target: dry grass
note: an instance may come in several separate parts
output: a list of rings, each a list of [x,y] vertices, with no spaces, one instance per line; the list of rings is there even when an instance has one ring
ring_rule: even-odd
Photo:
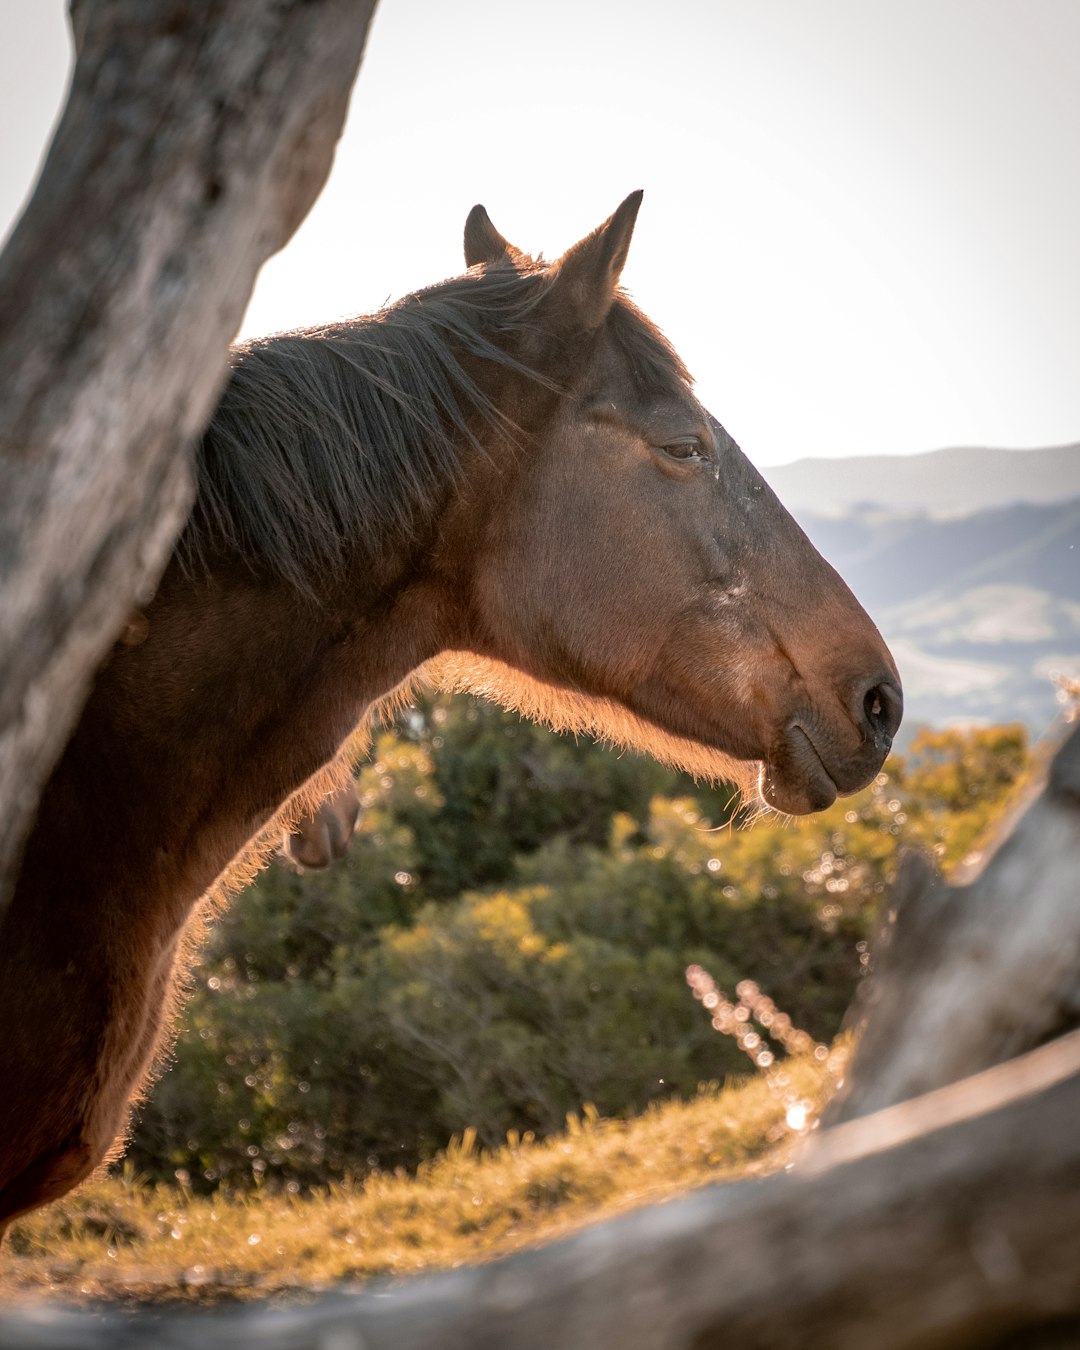
[[[478,1152],[467,1134],[413,1176],[378,1174],[303,1197],[265,1191],[197,1196],[182,1187],[147,1186],[129,1174],[94,1179],[72,1196],[18,1223],[0,1265],[0,1297],[129,1300],[215,1299],[306,1294],[333,1284],[475,1263],[569,1233],[589,1222],[668,1199],[707,1182],[772,1170],[786,1158],[791,1135],[783,1122],[794,1091],[814,1120],[828,1091],[831,1076],[821,1063],[805,1057],[784,1063],[780,1082],[760,1076],[720,1089],[707,1089],[691,1102],[666,1102],[629,1121],[600,1120],[588,1109],[582,1118],[570,1117],[566,1132],[542,1142],[512,1140],[491,1155]]]

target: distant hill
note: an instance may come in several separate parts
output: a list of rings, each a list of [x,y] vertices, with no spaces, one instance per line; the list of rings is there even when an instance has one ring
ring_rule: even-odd
[[[794,513],[821,552],[835,565],[873,617],[895,654],[905,686],[907,734],[919,723],[942,725],[958,721],[1024,721],[1037,733],[1044,731],[1058,709],[1053,675],[1080,676],[1080,499],[1048,505],[1015,504],[951,519],[933,519],[924,514],[891,515],[876,508],[854,508],[844,517],[821,516],[796,508]]]
[[[1080,493],[1075,500],[1049,505],[1015,504],[953,518],[935,519],[924,514],[888,515],[872,508],[856,509],[844,517],[822,516],[797,507],[791,508],[818,547],[840,571],[856,593],[882,610],[902,605],[926,605],[974,587],[1022,586],[1080,602]]]
[[[921,723],[1023,720],[1037,733],[1045,730],[1058,709],[1053,675],[1080,676],[1080,444],[1041,450],[949,449],[911,456],[805,460],[764,472],[821,552],[834,564],[873,617],[896,656],[904,682],[907,710],[903,740]]]
[[[960,515],[1021,502],[1044,504],[1080,498],[1080,443],[1046,449],[1022,450],[954,448],[907,456],[870,456],[839,459],[803,459],[792,464],[764,469],[764,473],[789,509],[821,515],[843,515],[874,504],[895,512],[916,512],[935,517]]]

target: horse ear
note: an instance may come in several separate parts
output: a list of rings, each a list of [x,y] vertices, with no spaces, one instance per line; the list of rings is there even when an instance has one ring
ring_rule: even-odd
[[[614,293],[625,263],[643,192],[638,190],[627,197],[609,219],[565,253],[558,264],[554,290],[566,297],[587,327],[598,327],[605,319],[614,299]]]
[[[467,267],[487,263],[512,262],[521,256],[520,251],[515,248],[500,234],[491,221],[483,205],[477,204],[470,211],[465,224],[464,233],[465,262]]]

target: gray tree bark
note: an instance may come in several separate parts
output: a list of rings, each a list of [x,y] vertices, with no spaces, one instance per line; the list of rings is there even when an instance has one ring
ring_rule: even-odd
[[[979,873],[962,884],[950,885],[919,855],[906,859],[891,899],[889,924],[873,955],[877,968],[865,983],[853,1011],[861,1032],[844,1088],[831,1105],[825,1120],[830,1125],[887,1107],[1002,1062],[1080,1024],[1080,723],[1062,730],[1061,743],[1049,767],[1031,787],[978,865]]]
[[[1075,1198],[1080,1180],[1080,1032],[945,1090],[825,1132],[790,1173],[713,1188],[594,1227],[564,1241],[484,1266],[323,1299],[312,1305],[193,1313],[87,1313],[44,1308],[0,1317],[0,1350],[415,1350],[833,1350],[1050,1349],[1080,1342],[1080,1226]]]
[[[72,0],[77,58],[70,95],[35,192],[0,261],[0,723],[0,913],[11,894],[20,851],[42,788],[79,714],[93,672],[134,606],[151,595],[192,501],[190,445],[207,421],[226,373],[228,345],[238,327],[260,264],[294,232],[327,177],[375,0]]]
[[[850,1082],[855,1118],[813,1135],[789,1173],[705,1189],[674,1202],[597,1225],[571,1238],[485,1266],[319,1300],[313,1306],[139,1318],[48,1310],[0,1317],[0,1350],[198,1350],[255,1345],[271,1350],[725,1350],[732,1345],[754,1350],[1064,1350],[1080,1343],[1080,1030],[1029,1050],[1057,1029],[1076,989],[1075,937],[1080,879],[1080,733],[1078,727],[1057,755],[1042,787],[969,887],[944,888],[925,871],[894,919],[896,936],[875,997]],[[920,1083],[948,1084],[867,1115],[870,1106]]]
[[[869,989],[865,1029],[836,1118],[858,1116],[817,1136],[791,1173],[703,1192],[599,1226],[540,1251],[382,1291],[336,1296],[312,1308],[142,1319],[48,1311],[0,1316],[0,1348],[268,1346],[284,1350],[579,1350],[708,1350],[724,1346],[899,1350],[936,1346],[1065,1346],[1080,1342],[1080,1031],[1035,1050],[1028,1049],[1077,1021],[1080,931],[1080,728],[1057,756],[1045,786],[973,884],[948,888],[929,872],[908,869],[887,961]],[[73,10],[79,53],[73,89],[37,191],[0,265],[0,780],[0,887],[10,886],[38,794],[72,726],[92,672],[132,607],[152,590],[191,499],[188,448],[208,415],[225,372],[226,354],[260,263],[295,230],[326,176],[374,0],[85,0]]]

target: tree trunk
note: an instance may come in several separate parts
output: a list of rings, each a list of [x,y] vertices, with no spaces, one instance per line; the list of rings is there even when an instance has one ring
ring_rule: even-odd
[[[892,1105],[1000,1063],[1080,1024],[1080,728],[1077,724],[1059,747],[1047,774],[1029,789],[1026,799],[999,831],[996,844],[977,864],[982,870],[966,884],[948,885],[921,856],[907,858],[891,897],[889,926],[874,951],[875,970],[863,986],[853,1012],[862,1030],[843,1090],[830,1106],[825,1123],[833,1124]]]
[[[1063,1350],[1080,1342],[1080,1228],[1075,1200],[1080,1184],[1080,1032],[965,1082],[824,1133],[791,1172],[703,1190],[593,1227],[569,1239],[487,1265],[321,1299],[312,1305],[189,1313],[72,1312],[57,1308],[0,1314],[0,1350],[235,1350],[252,1345],[271,1350],[682,1350],[960,1350]]]
[[[1080,944],[1080,727],[1055,759],[1046,786],[971,885],[951,888],[916,866],[905,874],[889,957],[868,991],[865,1029],[836,1118],[872,1114],[821,1132],[788,1174],[706,1190],[505,1261],[286,1312],[268,1309],[185,1319],[49,1312],[0,1315],[0,1348],[269,1346],[421,1350],[708,1350],[724,1346],[899,1350],[940,1346],[1047,1347],[1080,1342],[1080,1031],[1001,1064],[1077,1021]],[[132,607],[152,591],[191,500],[189,446],[209,415],[258,265],[293,232],[325,179],[374,0],[86,0],[74,9],[78,57],[72,94],[34,198],[0,262],[0,670],[0,906],[11,884],[38,794],[78,713],[90,676]]]
[[[1046,784],[970,887],[916,886],[895,919],[896,936],[851,1074],[855,1114],[918,1083],[945,1082],[946,1086],[813,1135],[789,1172],[705,1190],[595,1226],[565,1240],[488,1265],[326,1299],[284,1312],[273,1308],[148,1318],[43,1310],[0,1317],[0,1350],[148,1350],[257,1345],[280,1350],[553,1350],[937,1350],[1064,1350],[1080,1341],[1080,1030],[955,1083],[950,1080],[1051,1034],[1076,991],[1077,879],[1080,875],[1080,727],[1052,764]]]
[[[36,190],[0,261],[0,719],[0,915],[8,901],[37,799],[80,711],[91,676],[132,609],[152,593],[193,497],[190,446],[208,419],[226,373],[228,345],[240,323],[259,265],[293,233],[327,177],[375,0],[72,0],[77,57],[71,93]]]

